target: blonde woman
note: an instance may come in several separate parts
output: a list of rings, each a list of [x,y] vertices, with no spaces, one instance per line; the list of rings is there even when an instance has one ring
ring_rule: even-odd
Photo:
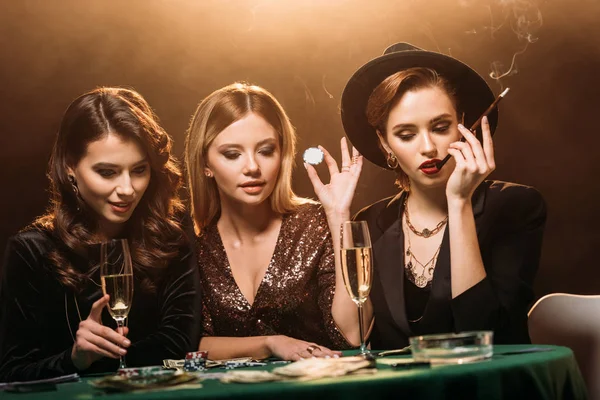
[[[238,83],[217,90],[201,102],[193,116],[186,140],[185,158],[191,195],[191,212],[198,238],[196,245],[203,292],[203,319],[204,333],[199,345],[199,350],[209,350],[212,359],[248,356],[260,358],[274,356],[289,360],[311,357],[337,356],[340,352],[332,351],[350,347],[359,341],[357,310],[344,288],[337,252],[339,225],[350,216],[336,211],[348,209],[363,160],[356,155],[354,164],[341,172],[333,171],[331,184],[314,186],[322,204],[294,195],[291,184],[296,139],[295,132],[285,112],[277,100],[261,87]],[[348,151],[343,141],[343,152],[349,160]],[[327,162],[336,163],[327,155]]]

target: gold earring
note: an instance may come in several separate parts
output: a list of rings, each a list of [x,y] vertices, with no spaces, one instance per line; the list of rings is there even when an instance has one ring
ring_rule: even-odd
[[[210,178],[212,177],[212,173],[210,171],[206,171],[205,174],[205,176]]]
[[[396,169],[398,166],[398,161],[394,154],[391,152],[389,152],[386,158],[386,162],[388,167],[391,169]]]
[[[79,194],[79,192],[76,181],[74,176],[70,175],[68,175],[68,179],[72,186],[72,188],[76,196],[80,195]]]
[[[77,204],[76,209],[78,213],[81,209],[79,204],[81,199],[79,195],[79,191],[78,188],[77,183],[74,176],[70,175],[68,175],[68,179],[72,186],[72,190],[73,190],[75,195]]]

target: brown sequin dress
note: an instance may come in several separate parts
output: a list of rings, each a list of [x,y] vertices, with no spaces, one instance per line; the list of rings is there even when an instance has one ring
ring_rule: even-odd
[[[295,213],[284,215],[275,250],[252,305],[247,301],[234,280],[224,246],[215,222],[206,227],[201,237],[197,239],[198,259],[203,290],[203,336],[230,336],[239,337],[273,335],[283,335],[316,343],[334,349],[345,349],[350,347],[336,325],[331,314],[331,308],[335,286],[335,268],[332,242],[325,214],[321,206],[316,204],[304,204]]]

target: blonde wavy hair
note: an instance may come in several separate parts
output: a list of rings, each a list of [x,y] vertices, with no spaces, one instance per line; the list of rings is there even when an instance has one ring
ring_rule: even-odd
[[[220,214],[220,200],[216,182],[205,175],[206,159],[209,147],[220,133],[231,124],[242,119],[250,113],[255,113],[267,121],[277,132],[282,155],[281,166],[273,192],[269,199],[273,211],[282,214],[293,212],[301,205],[313,201],[297,196],[292,189],[292,175],[296,145],[296,135],[295,130],[283,108],[273,95],[261,87],[244,83],[234,83],[213,92],[199,104],[193,116],[186,135],[185,146],[185,164],[187,172],[187,181],[191,198],[190,210],[196,233],[201,234],[204,227],[210,224]]]

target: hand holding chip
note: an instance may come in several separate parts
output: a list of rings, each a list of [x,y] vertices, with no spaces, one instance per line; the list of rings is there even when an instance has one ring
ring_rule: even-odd
[[[316,194],[324,209],[329,219],[334,216],[335,219],[348,220],[350,215],[350,208],[356,187],[362,168],[363,158],[353,146],[351,158],[346,139],[342,137],[341,142],[342,165],[341,170],[338,167],[337,163],[327,150],[321,146],[317,148],[311,148],[304,152],[305,167]],[[319,153],[315,150],[319,150],[323,156],[328,168],[330,175],[330,182],[324,185],[319,177],[314,165],[319,163]]]

